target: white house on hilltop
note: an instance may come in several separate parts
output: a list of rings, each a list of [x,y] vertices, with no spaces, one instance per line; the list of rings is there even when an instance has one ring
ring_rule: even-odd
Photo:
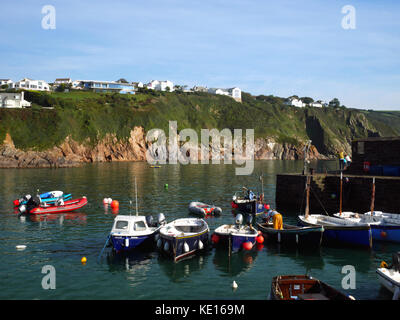
[[[305,104],[301,101],[303,100],[294,97],[290,97],[288,101],[286,102],[285,103],[285,104],[298,107],[305,107]]]
[[[13,84],[13,81],[10,79],[0,79],[0,87],[4,85],[8,85],[9,88],[11,88]]]
[[[208,89],[208,92],[212,94],[216,94],[229,96],[233,98],[235,100],[239,102],[241,102],[241,89],[237,87],[233,87],[235,88],[224,89],[218,88],[212,88]]]
[[[167,91],[167,87],[171,92],[174,91],[174,85],[171,81],[167,80],[166,81],[152,80],[145,86],[149,89],[161,91]]]
[[[37,90],[40,91],[50,91],[50,87],[48,83],[42,80],[34,80],[27,78],[25,78],[17,82],[13,83],[12,88],[19,89]]]
[[[24,99],[24,93],[23,91],[19,93],[0,93],[0,108],[17,108],[30,107],[31,103],[25,100]]]

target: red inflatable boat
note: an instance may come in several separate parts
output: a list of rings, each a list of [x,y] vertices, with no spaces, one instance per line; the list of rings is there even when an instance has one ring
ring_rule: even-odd
[[[30,210],[29,213],[32,214],[52,214],[69,212],[75,210],[79,209],[86,205],[88,202],[87,203],[87,199],[84,195],[84,197],[78,199],[70,200],[64,202],[64,205],[54,206],[53,205],[49,206],[42,206],[36,207]]]

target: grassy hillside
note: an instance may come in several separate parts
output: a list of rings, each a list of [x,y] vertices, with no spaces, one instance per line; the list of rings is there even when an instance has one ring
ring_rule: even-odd
[[[284,105],[282,99],[273,96],[266,100],[257,99],[249,94],[242,93],[243,103],[238,103],[229,97],[204,93],[144,93],[132,95],[111,94],[73,91],[68,93],[56,93],[26,92],[25,98],[33,103],[31,109],[0,109],[0,142],[4,139],[6,132],[9,132],[18,148],[44,150],[60,143],[68,136],[79,142],[89,141],[94,144],[108,133],[115,133],[120,140],[128,137],[131,129],[135,126],[143,126],[146,131],[155,128],[159,128],[168,131],[168,120],[178,121],[178,130],[191,127],[199,132],[201,128],[238,129],[255,128],[256,137],[272,137],[281,142],[289,142],[294,144],[311,139],[321,153],[333,154],[335,150],[349,143],[352,139],[375,135],[389,136],[400,135],[400,113],[390,112],[363,111],[343,108],[334,109],[328,108],[298,108]]]

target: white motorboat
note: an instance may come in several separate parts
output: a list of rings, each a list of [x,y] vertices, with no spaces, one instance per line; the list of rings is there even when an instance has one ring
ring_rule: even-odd
[[[393,300],[398,300],[400,297],[400,252],[398,252],[393,254],[393,258],[392,265],[388,267],[384,262],[381,264],[385,265],[377,269],[378,279],[382,286],[389,290],[389,291],[393,293]]]

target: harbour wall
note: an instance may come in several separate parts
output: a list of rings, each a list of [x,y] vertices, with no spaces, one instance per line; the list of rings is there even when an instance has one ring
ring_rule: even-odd
[[[316,174],[311,175],[310,202],[310,214],[323,214],[326,212],[331,215],[338,212],[340,207],[340,175],[336,174]],[[306,182],[307,176],[299,174],[278,174],[276,182],[276,203],[277,209],[283,213],[287,210],[304,213],[306,201]],[[371,206],[372,186],[373,177],[369,176],[347,175],[343,175],[342,202],[342,211],[350,211],[360,213],[364,213],[370,210]],[[375,184],[375,195],[374,210],[392,213],[400,213],[400,177],[376,177]]]

